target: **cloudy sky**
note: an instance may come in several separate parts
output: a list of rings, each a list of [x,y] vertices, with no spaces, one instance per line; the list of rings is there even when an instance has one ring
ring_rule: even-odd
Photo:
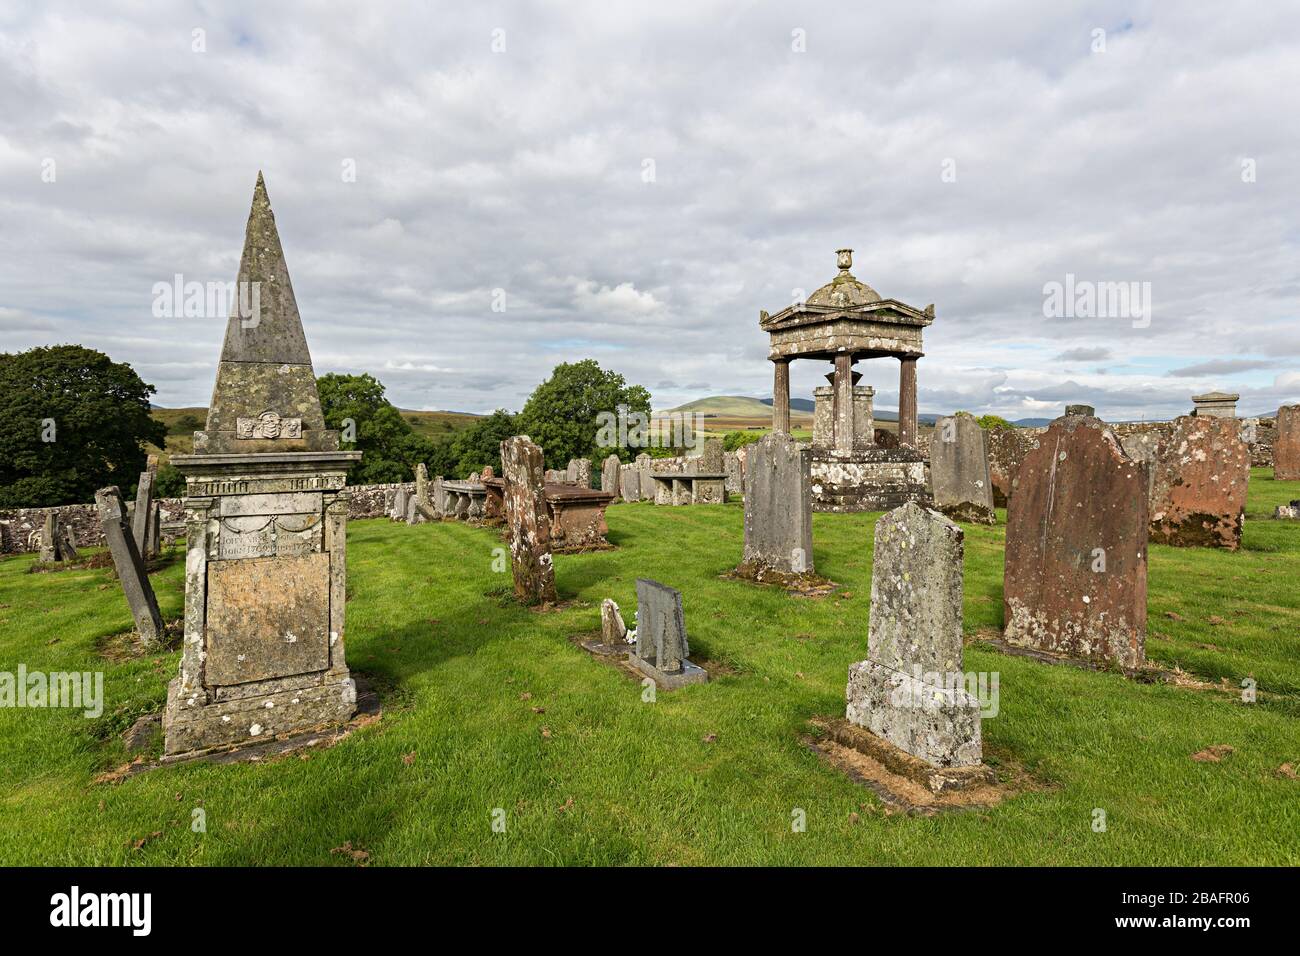
[[[1116,420],[1182,414],[1195,391],[1239,390],[1243,415],[1300,400],[1300,122],[1300,7],[1295,3],[760,3],[658,0],[647,3],[7,3],[0,12],[0,351],[76,341],[134,365],[166,406],[207,403],[225,319],[153,316],[155,282],[233,280],[256,172],[264,171],[317,371],[373,372],[400,407],[478,411],[516,407],[557,362],[591,357],[649,388],[659,409],[709,394],[770,395],[772,375],[757,313],[777,310],[833,277],[835,248],[855,248],[854,273],[884,295],[937,310],[919,367],[920,409],[1050,417],[1077,400]],[[1150,315],[1045,316],[1045,285],[1130,282],[1150,291]],[[860,365],[882,408],[897,406],[897,363],[880,359]],[[806,398],[829,366],[795,364],[792,393]]]

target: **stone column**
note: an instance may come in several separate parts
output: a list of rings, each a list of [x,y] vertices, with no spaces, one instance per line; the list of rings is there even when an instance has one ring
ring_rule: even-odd
[[[773,359],[774,369],[773,412],[773,432],[780,434],[790,434],[790,383],[789,379],[790,371],[790,358]]]
[[[852,451],[854,434],[853,419],[853,407],[852,354],[843,351],[835,356],[834,369],[835,448],[837,452],[847,453]]]
[[[917,418],[916,363],[919,356],[905,356],[900,359],[900,377],[898,425],[899,442],[902,447],[916,448],[917,435]]]
[[[501,443],[501,458],[503,467],[504,507],[510,550],[515,597],[523,604],[556,603],[556,594],[551,545],[550,519],[545,504],[543,478],[544,470],[542,449],[525,436],[515,436]]]

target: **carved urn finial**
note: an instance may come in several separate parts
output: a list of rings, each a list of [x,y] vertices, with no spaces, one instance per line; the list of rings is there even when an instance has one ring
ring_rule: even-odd
[[[845,248],[837,250],[837,265],[841,275],[848,275],[852,265],[852,254],[853,250]]]

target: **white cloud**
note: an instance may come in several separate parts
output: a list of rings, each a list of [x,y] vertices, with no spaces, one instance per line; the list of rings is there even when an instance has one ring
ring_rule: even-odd
[[[772,376],[756,315],[830,279],[838,246],[855,247],[855,273],[883,295],[937,307],[919,377],[922,410],[1042,415],[1081,400],[1116,418],[1183,413],[1195,388],[1240,390],[1244,412],[1297,400],[1300,235],[1295,231],[1293,169],[1300,136],[1277,91],[1300,87],[1300,24],[1285,6],[1094,2],[916,5],[753,5],[739,18],[730,5],[704,1],[613,9],[602,3],[350,7],[346,18],[307,3],[242,2],[189,8],[9,5],[0,26],[0,348],[78,341],[135,364],[170,406],[206,402],[222,333],[218,323],[158,323],[148,314],[151,284],[179,272],[203,281],[234,278],[255,172],[263,168],[318,371],[373,371],[402,407],[516,408],[556,362],[591,356],[652,388],[658,408],[710,393],[768,395]],[[1152,325],[1042,318],[1042,287],[1070,272],[1084,280],[1152,282]],[[897,364],[863,364],[883,408],[897,399]],[[807,395],[826,369],[801,362],[792,373],[795,395]],[[1109,31],[1105,54],[1088,49],[1095,26]],[[207,53],[190,52],[193,28],[207,29]],[[791,51],[792,28],[807,29],[807,53]],[[491,52],[492,29],[506,29],[506,53]],[[57,182],[41,182],[43,159],[57,161]],[[493,312],[493,289],[507,290],[507,311]],[[1255,161],[1256,182],[1242,182],[1242,160]],[[356,161],[356,182],[342,181],[343,160]],[[941,181],[944,160],[954,160],[956,181]],[[1260,361],[1279,362],[1270,382]]]

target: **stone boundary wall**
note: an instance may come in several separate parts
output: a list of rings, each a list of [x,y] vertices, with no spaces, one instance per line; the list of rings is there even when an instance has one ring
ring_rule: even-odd
[[[727,476],[725,483],[727,494],[739,496],[743,494],[743,479],[747,450],[746,446],[736,450],[724,452],[723,457],[724,470]],[[700,460],[699,456],[678,456],[669,458],[656,458],[651,460],[651,469],[656,472],[684,474],[696,469]],[[620,485],[625,476],[639,467],[635,462],[620,464]]]
[[[0,555],[33,552],[37,550],[46,515],[50,511],[59,512],[63,525],[71,531],[75,546],[80,547],[106,546],[105,536],[94,504],[78,504],[47,508],[25,508],[0,510]],[[351,496],[349,511],[349,519],[384,517],[397,489],[404,487],[409,492],[414,492],[414,482],[352,486],[347,489]],[[160,506],[161,520],[165,522],[182,521],[184,517],[182,498],[155,499]]]

